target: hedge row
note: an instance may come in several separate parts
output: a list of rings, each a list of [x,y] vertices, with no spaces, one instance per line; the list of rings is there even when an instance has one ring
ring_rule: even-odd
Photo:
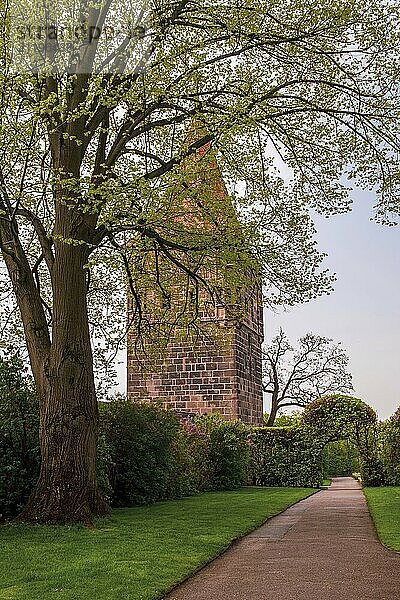
[[[122,399],[101,405],[101,427],[99,457],[99,481],[105,494],[113,506],[125,506],[190,495],[203,491],[233,489],[246,483],[250,456],[247,428],[239,422],[228,422],[215,415],[200,417],[192,421],[180,422],[173,413],[149,404],[135,404]]]
[[[233,489],[247,483],[250,456],[248,437],[249,430],[239,422],[228,422],[215,415],[197,418],[193,421],[180,422],[172,412],[163,410],[153,405],[135,404],[120,399],[100,405],[100,432],[98,446],[97,475],[99,487],[110,504],[119,507],[153,502],[158,500],[185,496],[204,491]],[[40,467],[40,456],[38,438],[38,408],[32,380],[24,372],[18,359],[5,362],[0,357],[0,520],[15,516],[23,507],[38,476]]]
[[[382,474],[382,484],[389,485],[400,486],[400,409],[389,419],[381,423],[378,429],[378,456],[380,463]]]
[[[317,487],[322,483],[323,474],[321,453],[323,445],[313,437],[308,428],[290,427],[265,427],[255,429],[252,435],[252,477],[255,485],[270,486],[284,486]]]

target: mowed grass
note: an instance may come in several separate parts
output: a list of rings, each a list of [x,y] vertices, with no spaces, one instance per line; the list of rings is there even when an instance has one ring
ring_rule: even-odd
[[[49,526],[5,525],[0,527],[0,600],[149,600],[157,598],[227,548],[232,540],[250,531],[267,519],[316,490],[300,488],[255,488],[251,487],[229,492],[208,493],[193,497],[159,503],[149,506],[114,510],[111,517],[97,522],[97,529],[91,530],[80,526],[62,527]]]
[[[364,491],[367,501],[369,510],[374,522],[380,541],[386,546],[394,550],[400,551],[400,487],[388,487],[370,488],[366,487]]]

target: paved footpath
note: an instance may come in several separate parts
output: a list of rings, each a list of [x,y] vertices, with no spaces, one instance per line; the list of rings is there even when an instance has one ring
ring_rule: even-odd
[[[236,543],[224,554],[169,594],[164,600],[400,600],[400,554],[385,549],[378,541],[360,485],[353,478],[335,478],[329,489],[321,491],[266,522],[263,526]]]

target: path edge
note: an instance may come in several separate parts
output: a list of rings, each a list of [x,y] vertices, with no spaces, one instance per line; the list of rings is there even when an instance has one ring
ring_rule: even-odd
[[[326,491],[329,487],[314,489],[307,497],[298,500],[284,509],[269,517],[255,527],[235,538],[229,542],[228,546],[219,553],[202,564],[187,576],[185,577],[166,591],[161,594],[163,595],[154,596],[151,600],[165,600],[167,596],[180,586],[206,568],[219,558],[221,557],[239,543],[250,534],[267,523],[270,520],[282,514],[290,508],[312,497],[319,492]],[[267,487],[276,487],[274,486],[264,486]]]

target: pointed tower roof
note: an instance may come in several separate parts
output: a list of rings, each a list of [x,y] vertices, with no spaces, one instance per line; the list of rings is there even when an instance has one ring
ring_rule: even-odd
[[[216,153],[205,124],[197,119],[193,119],[186,135],[184,145],[186,152],[194,144],[204,138],[205,143],[191,153],[182,163],[175,180],[170,198],[176,206],[172,207],[181,211],[180,222],[184,222],[185,226],[202,227],[203,231],[215,229],[226,229],[228,223],[238,225],[238,220],[224,181],[217,159]]]
[[[203,184],[208,185],[212,188],[217,198],[222,199],[228,199],[229,195],[226,189],[221,171],[218,164],[215,151],[210,139],[193,152],[184,163],[183,170],[193,170],[193,175],[199,178]],[[206,141],[210,136],[205,124],[197,119],[193,118],[185,140],[185,146],[188,147],[204,138]],[[196,185],[196,179],[193,183]]]

